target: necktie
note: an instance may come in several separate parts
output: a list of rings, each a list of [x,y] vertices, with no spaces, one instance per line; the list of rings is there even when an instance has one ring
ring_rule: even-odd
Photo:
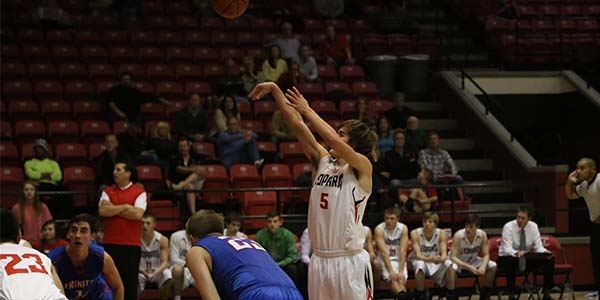
[[[520,237],[518,250],[521,251],[527,251],[526,238],[525,231],[526,230],[522,229],[520,231]],[[519,269],[521,272],[525,271],[526,267],[526,260],[525,256],[521,256],[519,259],[519,266],[518,264]]]

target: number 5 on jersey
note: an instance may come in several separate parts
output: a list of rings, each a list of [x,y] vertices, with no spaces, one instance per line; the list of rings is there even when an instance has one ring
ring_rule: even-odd
[[[321,195],[320,204],[320,208],[325,210],[328,209],[328,193],[322,193]]]

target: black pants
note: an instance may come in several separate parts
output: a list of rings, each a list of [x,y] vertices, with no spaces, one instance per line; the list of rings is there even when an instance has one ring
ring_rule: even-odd
[[[595,286],[599,293],[598,298],[600,300],[600,224],[592,223],[591,226],[591,247],[590,245],[591,252],[592,264],[595,281]]]
[[[292,263],[285,266],[281,267],[283,271],[287,274],[294,283],[303,296],[306,298],[307,282],[304,278],[306,278],[307,270],[306,265],[300,262]]]
[[[128,299],[134,300],[138,299],[137,284],[138,286],[138,273],[141,256],[141,247],[137,246],[106,244],[104,246],[106,252],[108,252],[114,261],[124,286],[124,299],[130,300]]]
[[[554,257],[549,259],[543,258],[528,258],[526,261],[526,271],[534,271],[543,268],[544,286],[544,291],[549,291],[553,286],[554,266],[555,262]],[[498,266],[501,271],[506,274],[507,280],[507,287],[511,294],[514,290],[516,275],[518,271],[518,258],[510,256],[502,256],[498,258]]]

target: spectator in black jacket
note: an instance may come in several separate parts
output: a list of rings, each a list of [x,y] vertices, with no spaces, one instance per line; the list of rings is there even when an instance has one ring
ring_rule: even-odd
[[[203,142],[209,130],[210,119],[207,113],[203,108],[202,98],[198,94],[194,93],[189,95],[188,100],[188,106],[175,113],[173,121],[175,133],[179,136],[184,136],[192,138],[194,142]]]
[[[199,190],[203,187],[204,179],[207,174],[205,169],[200,166],[202,160],[193,155],[192,144],[190,140],[183,136],[178,139],[178,153],[172,156],[167,174],[167,186],[174,190]],[[189,208],[191,215],[193,215],[196,210],[196,192],[189,192],[184,194],[186,195],[186,202]]]
[[[156,164],[157,160],[153,150],[150,145],[146,143],[143,136],[141,127],[138,123],[129,121],[127,124],[127,130],[117,135],[120,147],[120,149],[124,152],[133,160],[136,165]]]
[[[106,187],[115,184],[113,174],[115,163],[121,161],[130,161],[129,157],[126,153],[119,149],[119,142],[116,135],[112,134],[106,134],[104,141],[104,145],[106,149],[96,158],[96,170],[95,168],[96,184],[101,192]]]
[[[417,115],[413,110],[405,106],[405,97],[403,93],[397,92],[394,96],[394,106],[389,110],[385,112],[385,115],[390,122],[393,129],[401,128],[405,128],[407,124],[407,119],[411,116]]]

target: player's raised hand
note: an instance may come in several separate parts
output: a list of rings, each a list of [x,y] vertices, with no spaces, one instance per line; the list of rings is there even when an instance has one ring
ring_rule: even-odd
[[[275,83],[271,82],[263,82],[265,83],[261,83],[257,84],[249,94],[249,98],[254,101],[259,100],[266,95],[272,92],[274,86],[276,86]]]
[[[286,98],[290,101],[289,105],[293,107],[295,109],[302,114],[308,112],[310,109],[308,102],[299,91],[296,87],[291,88],[293,89],[287,89],[286,93],[285,94]]]

